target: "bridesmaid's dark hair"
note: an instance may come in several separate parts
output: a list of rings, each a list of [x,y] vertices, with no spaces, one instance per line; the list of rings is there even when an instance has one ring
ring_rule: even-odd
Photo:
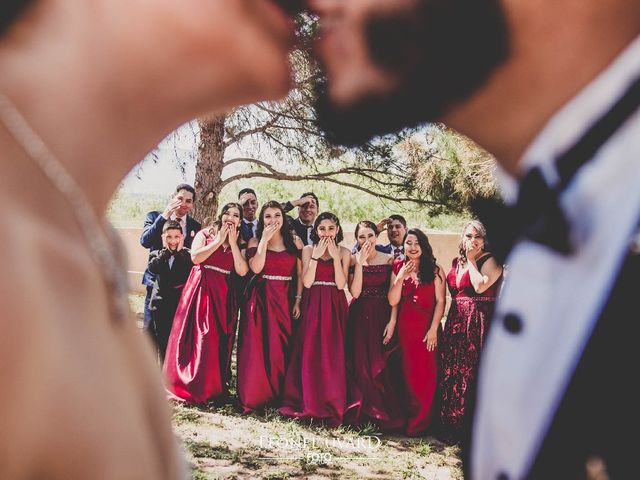
[[[438,271],[436,260],[433,254],[433,250],[428,240],[427,235],[417,228],[413,228],[408,230],[404,240],[405,242],[409,235],[414,235],[417,239],[422,251],[419,262],[418,272],[418,276],[420,283],[425,284],[431,283],[434,281]],[[405,249],[405,256],[406,254],[406,247]]]
[[[35,3],[34,0],[3,0],[0,3],[0,36],[2,36],[9,28],[31,4]]]
[[[364,220],[359,222],[356,226],[354,234],[356,243],[356,247],[359,252],[360,246],[358,242],[358,236],[360,229],[367,228],[372,229],[376,237],[381,233],[378,230],[376,224],[368,220]]]
[[[324,220],[329,220],[336,224],[338,231],[336,237],[336,244],[339,244],[344,238],[343,232],[338,217],[334,214],[330,212],[322,212],[315,220],[313,229],[310,235],[310,238],[314,245],[318,243],[320,239],[318,234],[317,229],[320,223]]]
[[[222,228],[222,219],[223,215],[227,213],[232,207],[238,209],[240,218],[240,222],[238,225],[238,232],[240,233],[242,218],[243,220],[243,211],[242,207],[239,203],[235,202],[229,202],[223,206],[219,215],[215,223],[217,225],[218,229]],[[246,248],[246,244],[242,238],[243,237],[239,233],[237,243],[240,248]]]
[[[256,236],[259,241],[262,237],[264,226],[264,214],[267,208],[277,209],[282,213],[283,223],[280,229],[280,232],[283,238],[284,244],[287,252],[297,255],[299,254],[299,250],[295,243],[289,221],[280,203],[272,200],[265,203],[260,210],[258,223],[256,231]]]
[[[357,239],[360,229],[364,228],[368,228],[372,229],[375,235],[378,236],[380,232],[379,232],[376,224],[371,221],[367,220],[364,220],[359,222],[356,226],[354,234],[357,242]]]

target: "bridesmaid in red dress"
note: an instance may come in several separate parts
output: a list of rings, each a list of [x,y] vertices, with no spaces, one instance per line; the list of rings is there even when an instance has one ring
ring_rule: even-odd
[[[292,331],[292,319],[299,319],[302,283],[300,251],[304,246],[299,238],[293,236],[280,203],[271,200],[262,206],[255,238],[250,239],[247,251],[250,269],[256,274],[249,291],[240,321],[237,358],[238,363],[237,388],[240,405],[243,413],[248,413],[279,401],[289,356]]]
[[[391,315],[391,307],[387,300],[393,257],[375,249],[378,232],[376,224],[369,221],[362,221],[356,225],[355,233],[357,253],[352,256],[349,280],[349,287],[353,300],[349,308],[347,348],[347,361],[353,380],[349,385],[350,398],[354,399],[361,398],[353,422],[357,424],[372,422],[387,431],[402,429],[406,423],[401,400],[402,385],[399,381],[398,346],[397,341],[389,324]]]
[[[486,228],[480,221],[470,221],[464,227],[459,246],[459,256],[453,260],[452,267],[447,277],[447,282],[452,297],[452,301],[442,333],[440,349],[441,385],[442,402],[440,415],[445,438],[451,441],[461,441],[464,424],[466,399],[468,388],[476,377],[479,358],[494,307],[502,276],[502,269],[491,253],[485,251]]]
[[[187,403],[204,403],[212,400],[219,404],[227,398],[232,353],[238,314],[237,290],[234,284],[234,277],[243,276],[248,272],[248,266],[241,249],[238,230],[242,215],[242,207],[236,203],[229,203],[224,206],[218,220],[218,230],[216,234],[210,229],[203,230],[195,236],[192,246],[192,259],[195,264],[184,288],[171,330],[163,369],[170,398]]]
[[[330,212],[324,212],[317,217],[311,235],[312,245],[305,246],[302,252],[304,290],[301,309],[301,323],[295,339],[290,364],[286,374],[282,406],[278,411],[285,416],[317,420],[329,426],[337,426],[342,423],[347,409],[347,397],[345,351],[345,338],[348,307],[345,291],[351,252],[338,244],[344,239],[338,218]]]
[[[436,399],[438,361],[437,348],[438,329],[445,309],[445,278],[442,268],[437,264],[426,235],[420,229],[410,229],[405,238],[405,259],[397,259],[394,263],[388,298],[392,308],[392,318],[388,329],[393,330],[397,319],[397,326],[402,362],[403,377],[405,382],[406,394],[404,401],[408,418],[406,432],[407,436],[418,436],[424,434],[437,414]]]

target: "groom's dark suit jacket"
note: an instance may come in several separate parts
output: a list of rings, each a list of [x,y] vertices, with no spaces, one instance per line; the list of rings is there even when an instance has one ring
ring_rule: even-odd
[[[636,436],[640,430],[640,390],[637,386],[638,348],[640,336],[640,309],[637,301],[640,291],[640,242],[636,241],[630,248],[610,292],[608,300],[582,354],[534,461],[526,477],[530,479],[572,479],[595,478],[623,479],[640,477],[640,468],[636,459],[638,442]],[[470,471],[471,427],[473,423],[476,390],[474,385],[467,406],[467,434],[463,453],[466,473],[465,478],[473,479]],[[594,460],[604,468],[608,476],[586,475],[589,464],[594,467]]]

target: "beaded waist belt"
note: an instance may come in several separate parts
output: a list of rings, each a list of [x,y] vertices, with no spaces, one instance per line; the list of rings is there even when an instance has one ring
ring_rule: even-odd
[[[387,296],[387,292],[385,289],[369,288],[363,288],[362,291],[361,296],[371,298],[386,298]]]
[[[317,285],[324,286],[332,286],[337,287],[336,283],[334,282],[320,281],[316,281],[314,282],[313,282],[312,286],[319,286]]]
[[[203,264],[204,268],[212,270],[225,275],[230,275],[231,273],[232,272],[212,265],[204,265]]]
[[[454,299],[456,302],[460,302],[465,301],[465,302],[472,301],[496,301],[496,297],[457,297]]]
[[[262,278],[269,280],[284,281],[290,281],[294,278],[291,276],[287,276],[269,275],[262,275]]]

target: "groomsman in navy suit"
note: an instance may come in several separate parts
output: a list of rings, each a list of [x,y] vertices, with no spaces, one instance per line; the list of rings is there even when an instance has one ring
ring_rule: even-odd
[[[302,194],[300,198],[295,200],[285,202],[282,206],[285,212],[289,212],[298,207],[298,217],[294,219],[289,216],[287,216],[292,229],[297,236],[301,239],[304,245],[311,245],[310,234],[319,210],[319,201],[317,195],[312,192],[307,192]]]
[[[256,193],[252,188],[244,188],[238,192],[238,203],[243,207],[243,218],[240,227],[240,234],[244,241],[247,242],[252,238],[256,236],[256,233],[258,221],[256,214],[259,206]]]
[[[407,231],[407,223],[405,218],[401,215],[397,214],[393,214],[379,222],[378,227],[379,232],[386,228],[390,244],[384,245],[376,245],[376,250],[393,255],[394,258],[403,257],[404,255],[404,241]]]
[[[195,235],[201,228],[201,224],[189,215],[194,206],[195,198],[195,189],[187,184],[180,184],[176,188],[170,201],[163,212],[155,211],[147,213],[140,241],[142,246],[152,251],[163,249],[162,231],[164,224],[169,220],[175,220],[181,226],[184,236],[184,247],[190,248]],[[155,280],[155,276],[147,268],[144,273],[142,282],[146,287],[147,292],[145,300],[144,313],[144,329],[153,335],[153,326],[149,304]]]

